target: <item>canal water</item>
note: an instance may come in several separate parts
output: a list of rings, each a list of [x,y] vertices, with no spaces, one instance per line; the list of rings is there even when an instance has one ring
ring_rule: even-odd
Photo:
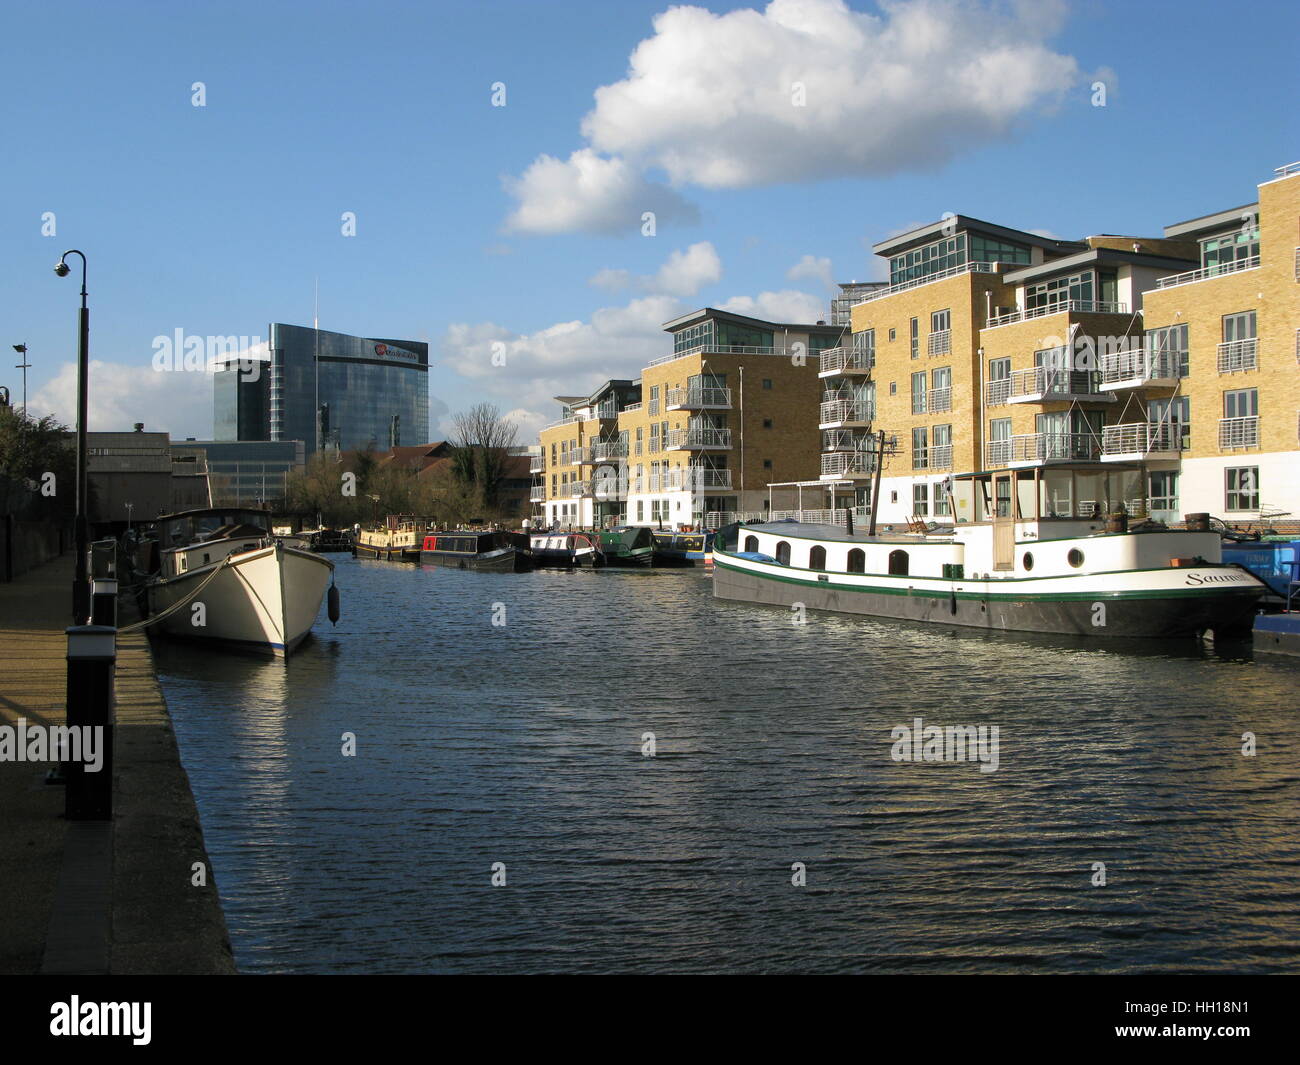
[[[313,638],[288,663],[155,642],[158,666],[198,805],[239,967],[246,972],[1186,972],[1294,972],[1300,962],[1300,666],[1241,648],[996,636],[811,613],[715,601],[701,571],[488,574],[335,558],[344,614],[335,629],[322,614]],[[998,727],[998,763],[899,761],[892,731],[920,719],[924,725]],[[1245,732],[1254,734],[1257,754],[1242,755]]]

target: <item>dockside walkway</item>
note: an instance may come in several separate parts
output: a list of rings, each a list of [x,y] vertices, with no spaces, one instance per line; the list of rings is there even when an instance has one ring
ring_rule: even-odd
[[[196,807],[143,631],[117,639],[114,821],[69,823],[63,819],[64,788],[42,782],[53,764],[0,760],[0,973],[234,973],[235,966]],[[59,725],[65,722],[65,655],[73,561],[68,554],[0,586],[0,724]],[[120,624],[136,620],[128,597],[122,597]],[[206,886],[193,886],[195,863],[206,867]]]

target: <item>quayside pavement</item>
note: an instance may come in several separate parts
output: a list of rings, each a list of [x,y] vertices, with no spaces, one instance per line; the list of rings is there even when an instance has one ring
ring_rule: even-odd
[[[113,822],[69,822],[63,819],[64,788],[43,783],[52,763],[0,760],[0,973],[234,973],[235,966],[196,807],[143,631],[117,638]],[[0,586],[0,725],[60,725],[65,722],[66,638],[73,571],[72,555],[66,555]],[[128,596],[120,603],[122,625],[137,620]],[[195,863],[206,868],[206,886],[193,886]]]

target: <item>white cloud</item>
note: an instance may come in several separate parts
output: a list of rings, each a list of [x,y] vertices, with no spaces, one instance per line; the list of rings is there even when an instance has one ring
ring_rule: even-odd
[[[604,268],[588,279],[588,284],[593,286],[611,291],[620,291],[627,288],[632,282],[631,273],[625,269]]]
[[[654,34],[635,47],[624,79],[596,90],[594,107],[581,122],[587,145],[564,162],[544,154],[507,187],[519,201],[509,226],[525,232],[632,231],[653,195],[667,196],[676,211],[688,210],[676,191],[647,180],[646,172],[665,172],[674,189],[690,184],[708,188],[736,188],[850,176],[869,177],[940,167],[968,149],[1010,137],[1029,114],[1052,105],[1081,79],[1077,60],[1048,48],[1046,41],[1060,30],[1066,10],[1061,0],[881,0],[879,15],[853,11],[841,0],[774,0],[761,11],[746,7],[718,15],[700,7],[674,6],[654,18]]]
[[[828,319],[829,306],[825,298],[814,296],[801,291],[788,290],[760,292],[757,297],[737,296],[719,304],[717,308],[773,322],[809,324]]]
[[[706,241],[693,244],[684,251],[678,250],[673,251],[657,273],[652,287],[654,291],[685,297],[692,296],[705,285],[715,283],[721,279],[722,273],[721,260],[712,244]]]
[[[641,232],[645,212],[654,213],[656,230],[663,222],[697,222],[698,211],[673,190],[644,178],[636,168],[619,158],[604,158],[586,147],[572,153],[567,161],[544,154],[538,157],[519,178],[506,178],[506,189],[519,203],[506,222],[506,229],[514,233],[547,234],[578,231],[609,234]]]
[[[807,278],[819,280],[827,288],[833,288],[832,267],[831,260],[827,257],[815,257],[810,254],[805,254],[799,261],[786,272],[786,279],[795,281]]]
[[[169,431],[175,439],[189,436],[210,439],[212,434],[213,378],[208,372],[175,370],[161,371],[149,366],[138,366],[92,360],[89,369],[88,406],[88,430],[93,431],[129,431],[135,422],[143,422],[148,431]],[[62,364],[58,373],[33,395],[30,406],[34,415],[51,414],[70,427],[75,427],[77,407],[77,371],[75,362]]]

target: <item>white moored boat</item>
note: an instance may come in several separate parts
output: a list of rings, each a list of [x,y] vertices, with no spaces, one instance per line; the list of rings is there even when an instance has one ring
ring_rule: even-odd
[[[158,518],[160,569],[146,587],[149,611],[161,631],[169,636],[204,639],[287,656],[310,633],[332,579],[333,563],[319,555],[270,535],[264,511],[217,508],[190,511]],[[335,617],[335,600],[331,598],[331,617]]]
[[[956,477],[951,486],[954,526],[915,534],[867,536],[838,527],[786,521],[740,526],[714,547],[714,594],[721,598],[996,630],[1111,637],[1180,637],[1212,631],[1217,638],[1248,634],[1265,585],[1244,569],[1223,563],[1217,532],[1127,527],[1127,523],[1075,516],[1080,508],[1062,505],[1058,489],[1072,471],[1057,469],[1046,477],[1038,470],[984,472]],[[1104,513],[1101,504],[1089,504],[1090,513]]]

